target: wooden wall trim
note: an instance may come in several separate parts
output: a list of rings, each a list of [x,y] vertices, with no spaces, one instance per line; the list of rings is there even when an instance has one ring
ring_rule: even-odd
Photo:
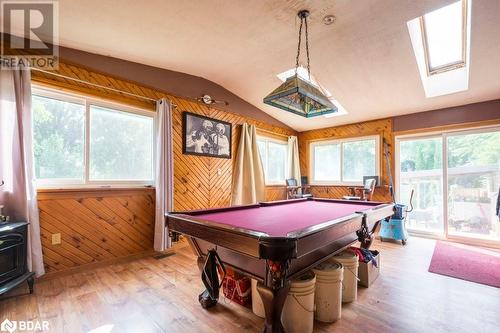
[[[138,195],[154,195],[155,189],[153,188],[104,188],[82,188],[80,189],[41,189],[37,190],[37,196],[38,200],[47,200],[67,198],[84,197],[113,197],[117,196]]]
[[[109,101],[132,106],[151,111],[156,111],[156,107],[154,102],[129,98],[124,95],[117,94],[113,95],[85,87],[79,87],[77,88],[73,85],[67,83],[55,81],[48,78],[34,75],[32,81],[41,88],[46,88],[54,91],[54,89],[69,93],[82,95],[89,98],[98,99],[105,101]]]

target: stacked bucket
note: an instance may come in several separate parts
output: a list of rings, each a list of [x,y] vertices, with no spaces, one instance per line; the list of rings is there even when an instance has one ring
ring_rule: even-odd
[[[295,333],[312,333],[314,319],[328,323],[335,322],[341,318],[342,303],[354,302],[357,298],[358,267],[359,263],[357,255],[351,251],[345,251],[318,265],[312,270],[291,281],[290,289],[283,308],[282,317],[282,322],[286,332]],[[252,279],[252,307],[254,314],[264,318],[264,311],[261,299],[256,290],[257,281]]]

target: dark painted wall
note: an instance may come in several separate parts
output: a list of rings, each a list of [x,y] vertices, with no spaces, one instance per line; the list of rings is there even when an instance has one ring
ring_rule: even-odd
[[[494,100],[490,101],[454,107],[422,112],[393,117],[393,131],[395,132],[443,126],[491,120],[500,120],[500,100]]]

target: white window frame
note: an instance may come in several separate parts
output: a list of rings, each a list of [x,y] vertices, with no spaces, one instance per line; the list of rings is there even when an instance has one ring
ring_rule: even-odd
[[[368,136],[347,138],[330,140],[313,141],[309,143],[309,166],[310,164],[309,172],[310,184],[313,185],[336,186],[356,186],[363,185],[363,181],[356,182],[343,180],[343,165],[344,143],[371,140],[375,139],[375,162],[376,174],[372,176],[380,176],[380,169],[381,171],[380,144],[381,140],[380,135],[370,135]],[[314,173],[314,150],[315,146],[332,145],[335,144],[340,144],[340,159],[339,163],[340,167],[340,181],[316,181]],[[369,177],[373,175],[365,175]]]
[[[401,202],[400,193],[400,162],[400,142],[412,140],[431,138],[441,138],[442,142],[442,186],[443,228],[442,233],[438,232],[419,230],[409,228],[408,231],[413,235],[422,236],[426,237],[459,242],[472,245],[485,246],[489,247],[500,248],[500,242],[496,240],[492,240],[487,238],[478,238],[455,235],[450,235],[448,231],[448,182],[448,137],[456,135],[482,133],[492,131],[500,131],[499,125],[495,124],[494,125],[476,126],[466,127],[455,129],[447,129],[440,131],[431,131],[423,133],[410,134],[395,135],[395,197],[397,202]]]
[[[425,25],[422,17],[415,18],[407,22],[408,31],[416,61],[422,84],[426,98],[430,98],[465,91],[469,89],[470,54],[471,28],[471,4],[472,0],[461,0],[463,4],[463,13],[464,17],[463,22],[463,62],[445,65],[435,68],[429,68],[430,61],[428,57],[427,38],[424,31]]]
[[[270,142],[282,145],[286,147],[285,170],[285,179],[278,181],[269,181],[267,177],[268,172],[267,171],[267,167],[269,164],[268,162],[265,166],[263,163],[264,174],[265,178],[265,185],[268,186],[286,186],[287,173],[288,165],[288,142],[283,140],[276,139],[271,137],[261,135],[257,135],[257,140],[262,140],[266,142],[266,153],[265,151],[266,157],[266,159],[269,151],[269,142]]]
[[[468,0],[458,0],[461,1],[462,9],[462,59],[457,62],[453,62],[435,67],[431,67],[430,63],[428,41],[428,36],[425,21],[425,14],[419,18],[422,38],[422,43],[424,51],[426,67],[428,76],[434,75],[464,67],[466,66],[467,58],[467,38],[468,4]]]
[[[55,99],[67,102],[77,103],[83,105],[85,109],[84,130],[84,175],[83,180],[77,179],[36,179],[37,187],[43,189],[55,189],[60,188],[64,189],[73,188],[111,188],[150,187],[154,186],[155,179],[154,172],[154,167],[156,159],[156,152],[155,145],[157,116],[155,112],[111,101],[90,97],[86,95],[69,92],[63,92],[42,86],[32,85],[32,95]],[[152,153],[153,158],[151,167],[152,169],[152,180],[90,180],[90,167],[90,108],[91,106],[107,108],[120,112],[129,113],[153,118]]]

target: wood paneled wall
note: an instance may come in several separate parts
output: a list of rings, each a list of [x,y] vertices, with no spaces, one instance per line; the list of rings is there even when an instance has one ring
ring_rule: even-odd
[[[152,250],[153,244],[154,221],[155,207],[154,202],[155,198],[154,189],[103,189],[97,190],[62,191],[58,190],[41,190],[38,195],[42,244],[45,268],[48,273],[76,267],[87,264],[127,256]],[[52,245],[52,234],[61,234],[61,244]]]
[[[392,140],[392,119],[377,120],[354,124],[308,131],[299,133],[299,152],[302,175],[307,176],[311,180],[309,157],[309,147],[311,142],[336,139],[357,137],[362,136],[379,135],[391,145],[391,152],[393,147]],[[311,193],[315,196],[329,198],[342,198],[342,196],[349,194],[348,190],[348,186],[311,186]],[[381,178],[382,185],[387,185],[389,182],[388,172],[383,153],[383,145],[381,140],[380,154],[379,158],[380,162]],[[391,199],[387,186],[378,186],[375,191],[373,200],[380,201],[390,201]]]
[[[139,189],[131,191],[113,190],[91,191],[67,191],[63,190],[44,192],[39,194],[40,217],[43,251],[47,272],[55,272],[82,265],[139,253],[152,250],[154,225],[154,189]],[[232,156],[236,155],[241,124],[245,122],[253,124],[262,129],[285,135],[298,135],[292,131],[260,122],[238,114],[213,108],[189,99],[180,97],[122,80],[65,62],[61,62],[57,73],[97,84],[156,99],[165,97],[177,106],[173,111],[174,143],[174,209],[178,211],[214,207],[229,206],[231,194],[233,160],[227,159],[194,156],[182,154],[182,112],[187,111],[233,123]],[[83,93],[92,97],[115,101],[151,110],[155,108],[154,103],[119,93],[37,71],[32,71],[33,82],[64,91]],[[266,189],[266,200],[279,200],[287,198],[285,188],[273,186]],[[62,245],[51,245],[51,234],[61,233]]]

